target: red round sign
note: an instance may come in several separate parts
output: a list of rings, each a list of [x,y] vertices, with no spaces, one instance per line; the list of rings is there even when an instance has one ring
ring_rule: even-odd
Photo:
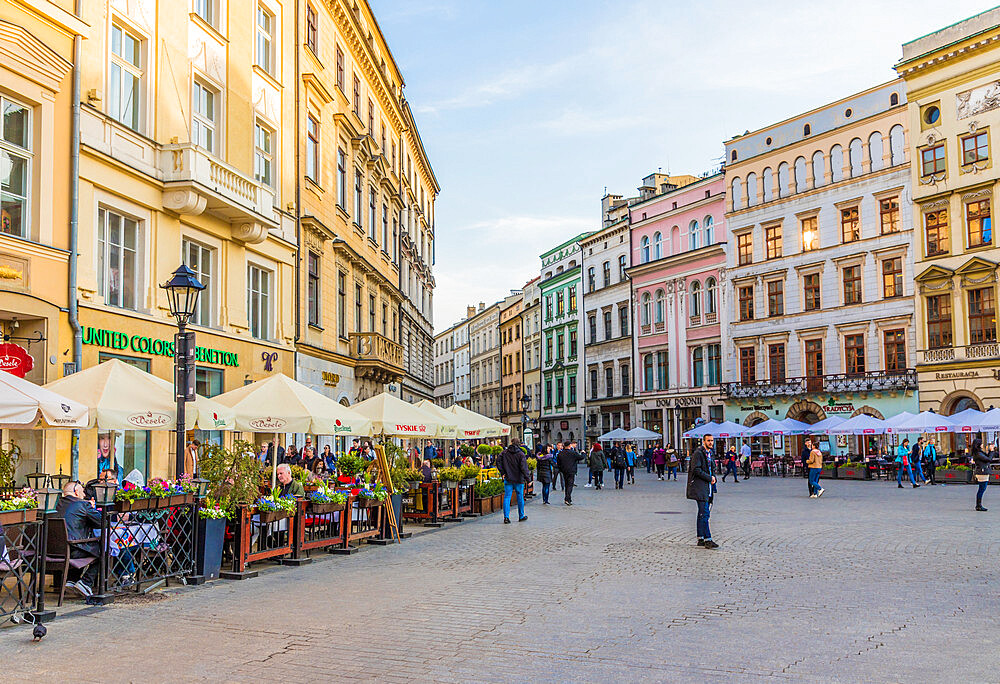
[[[23,378],[33,367],[33,359],[24,348],[19,345],[12,343],[2,343],[0,346],[0,370],[2,370]]]

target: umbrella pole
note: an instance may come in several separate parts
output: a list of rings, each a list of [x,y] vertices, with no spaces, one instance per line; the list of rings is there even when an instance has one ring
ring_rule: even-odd
[[[272,474],[271,485],[272,491],[276,486],[276,470],[278,457],[279,441],[279,433],[275,432],[275,436],[272,463]]]

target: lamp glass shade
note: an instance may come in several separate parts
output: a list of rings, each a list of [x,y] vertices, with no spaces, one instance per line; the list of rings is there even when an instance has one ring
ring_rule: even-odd
[[[53,487],[61,490],[64,486],[70,479],[70,475],[61,473],[57,474],[50,475],[50,480]]]
[[[44,489],[49,479],[49,474],[38,472],[36,472],[26,475],[26,480],[29,487],[33,490],[38,491]]]
[[[111,505],[114,501],[115,493],[118,487],[117,483],[113,482],[98,482],[93,485],[95,493],[95,503],[98,505]]]
[[[208,481],[202,478],[195,478],[192,482],[196,485],[197,489],[196,493],[199,498],[203,498],[206,496],[209,483]]]
[[[198,280],[194,271],[182,264],[172,275],[171,279],[161,287],[167,291],[169,309],[172,316],[180,323],[186,324],[195,313],[201,291],[205,289],[205,285]]]
[[[58,502],[61,497],[62,493],[61,489],[49,488],[35,489],[35,497],[40,510],[46,512],[52,512],[56,509]]]

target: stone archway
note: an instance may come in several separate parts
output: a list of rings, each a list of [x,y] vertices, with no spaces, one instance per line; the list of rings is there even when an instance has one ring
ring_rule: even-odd
[[[816,422],[823,420],[827,417],[824,409],[818,404],[814,402],[806,400],[799,400],[789,407],[786,413],[786,418],[801,420],[801,417],[811,414],[815,415],[817,418]]]
[[[747,427],[751,427],[768,419],[767,415],[758,411],[754,411],[745,417],[742,424]]]
[[[968,408],[975,408],[982,411],[983,407],[982,403],[975,394],[967,390],[955,390],[944,397],[939,407],[939,414],[947,416],[952,415]]]
[[[872,406],[869,405],[865,405],[855,410],[852,414],[852,418],[858,415],[865,414],[883,420],[886,418],[884,416],[879,410]]]

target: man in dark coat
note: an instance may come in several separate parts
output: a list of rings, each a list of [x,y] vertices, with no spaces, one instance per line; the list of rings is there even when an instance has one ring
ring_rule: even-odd
[[[537,479],[542,485],[542,493],[543,505],[549,505],[549,499],[550,487],[553,480],[554,472],[556,467],[555,460],[555,454],[551,451],[542,450],[537,453]]]
[[[717,549],[719,545],[712,540],[709,526],[710,506],[713,498],[712,491],[717,478],[713,475],[714,465],[711,457],[714,439],[711,435],[705,435],[702,442],[695,451],[692,457],[688,471],[688,479],[686,493],[687,498],[696,501],[698,506],[697,527],[698,545],[710,549]]]
[[[510,443],[500,455],[498,459],[498,468],[504,480],[504,496],[503,503],[504,523],[509,524],[510,500],[512,493],[517,492],[519,521],[527,520],[524,510],[524,488],[530,477],[530,473],[527,464],[527,453],[521,446],[520,440],[516,437],[512,437]]]
[[[576,442],[572,442],[560,450],[556,458],[558,468],[563,477],[565,494],[564,501],[567,506],[572,506],[572,492],[574,485],[577,469],[577,465],[587,457],[576,450]]]
[[[100,529],[102,524],[101,513],[92,502],[85,500],[84,486],[78,482],[68,482],[63,489],[63,494],[56,507],[56,517],[66,520],[67,536],[70,541],[95,538],[94,530]],[[98,541],[89,541],[84,543],[71,545],[70,556],[77,559],[90,558],[96,559],[86,566],[79,580],[75,582],[67,582],[66,586],[74,589],[86,598],[92,595],[99,570],[100,547]]]
[[[802,469],[806,474],[808,479],[808,469],[807,464],[812,448],[812,442],[810,437],[806,437],[803,444],[803,447],[800,453],[800,460],[802,465]],[[814,493],[811,480],[808,484],[808,493],[811,497]]]
[[[270,466],[273,462],[275,444],[273,440],[268,444],[267,453],[267,457],[266,464]],[[279,445],[277,447],[277,452],[278,458],[277,463],[284,463],[285,449]]]

